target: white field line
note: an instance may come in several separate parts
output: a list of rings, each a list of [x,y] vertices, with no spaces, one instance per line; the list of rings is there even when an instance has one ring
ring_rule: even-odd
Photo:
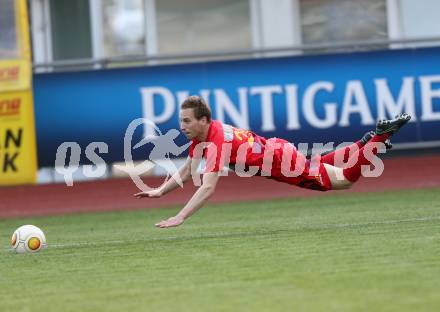
[[[303,229],[320,229],[343,228],[362,227],[374,225],[390,225],[409,222],[419,222],[440,220],[440,216],[432,216],[434,217],[415,218],[395,220],[380,221],[376,221],[361,223],[352,223],[330,224],[323,224],[303,227]],[[130,240],[131,243],[136,242],[170,241],[175,240],[193,238],[216,238],[230,235],[227,233],[220,233],[218,234],[209,234],[172,236],[140,239]],[[86,247],[109,245],[126,244],[128,240],[104,240],[106,241],[88,242],[82,242],[63,244],[48,244],[49,248],[63,248]],[[239,233],[233,233],[234,235],[244,235],[251,234],[248,232],[243,232]],[[9,252],[13,250],[9,247],[1,249],[4,252]],[[258,235],[264,234],[263,231],[256,234]],[[284,232],[286,230],[280,230],[280,232]]]

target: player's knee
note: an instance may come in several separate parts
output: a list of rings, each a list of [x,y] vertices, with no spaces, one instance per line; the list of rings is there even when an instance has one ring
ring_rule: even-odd
[[[341,190],[346,190],[350,189],[353,185],[354,184],[349,181],[348,181],[343,184],[339,186]]]
[[[323,164],[325,168],[331,184],[332,189],[335,190],[340,190],[347,189],[351,188],[351,187],[353,183],[347,179],[344,175],[343,169],[338,167],[335,167],[327,164]]]
[[[352,186],[354,184],[348,181],[343,181],[345,182],[332,183],[332,189],[335,190],[343,190],[350,189]]]

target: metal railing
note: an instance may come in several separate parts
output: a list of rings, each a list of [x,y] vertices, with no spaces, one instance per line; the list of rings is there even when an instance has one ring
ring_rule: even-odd
[[[129,66],[140,65],[156,65],[197,61],[217,60],[249,58],[257,58],[272,57],[278,55],[299,55],[322,54],[341,52],[350,52],[374,50],[387,48],[388,49],[417,48],[424,46],[431,46],[440,45],[440,36],[432,37],[408,39],[398,39],[392,40],[388,39],[327,43],[311,44],[272,48],[250,49],[222,51],[180,54],[137,55],[132,55],[116,57],[79,59],[55,61],[46,63],[39,63],[33,64],[34,71],[50,71],[54,70],[59,71],[80,70],[85,68],[92,69],[98,69],[121,65]]]

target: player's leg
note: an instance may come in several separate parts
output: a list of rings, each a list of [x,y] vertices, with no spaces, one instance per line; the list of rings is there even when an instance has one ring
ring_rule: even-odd
[[[375,134],[374,130],[369,132],[365,133],[363,137],[358,141],[350,145],[331,151],[321,154],[321,163],[328,164],[334,166],[335,162],[335,159],[342,160],[346,163],[351,153],[352,153],[363,147]]]
[[[382,120],[377,123],[376,134],[367,144],[380,143],[384,143],[388,139],[412,118],[407,114],[402,114],[391,120]],[[349,163],[354,162],[353,166],[344,168],[343,173],[344,177],[351,182],[356,182],[362,174],[362,166],[369,165],[371,164],[371,160],[367,158],[364,152],[365,150],[365,146],[353,154],[348,161]],[[378,153],[378,148],[374,147],[371,151],[374,156]]]
[[[358,141],[350,145],[337,149],[321,153],[321,162],[327,164],[331,164],[329,165],[335,166],[335,159],[345,162],[346,164],[351,154],[361,148],[370,141],[373,136],[375,135],[375,131],[370,131],[365,133],[363,137]],[[387,150],[392,149],[392,144],[388,138],[384,143]],[[312,157],[307,158],[313,158]]]
[[[323,165],[326,171],[329,180],[331,185],[331,189],[334,190],[338,190],[347,189],[351,187],[353,183],[345,177],[343,172],[343,168],[336,167],[329,164],[323,164]]]
[[[362,166],[371,164],[371,160],[364,155],[365,146],[353,154],[348,161],[348,163],[354,162],[353,166],[345,168],[339,168],[328,164],[324,164],[325,168],[330,180],[333,189],[340,189],[349,188],[352,184],[358,180],[362,173]],[[391,120],[382,120],[377,123],[376,134],[367,144],[384,143],[405,124],[412,118],[406,114],[402,114]],[[378,151],[377,147],[373,147],[371,151],[373,155],[377,155]]]
[[[331,184],[331,188],[334,190],[349,189],[352,185],[352,184],[358,180],[362,173],[362,165],[370,165],[371,162],[364,154],[365,147],[360,148],[352,154],[347,163],[350,164],[353,162],[356,162],[351,166],[347,166],[343,168],[334,166],[330,164],[325,163],[323,164]],[[380,136],[376,135],[373,138],[368,144],[382,143],[389,137],[388,133]],[[372,152],[375,156],[379,150],[376,147],[372,149]]]

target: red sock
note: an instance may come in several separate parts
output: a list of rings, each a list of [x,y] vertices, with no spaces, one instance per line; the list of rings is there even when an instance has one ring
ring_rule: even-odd
[[[335,162],[335,158],[338,157],[338,160],[343,154],[343,160],[346,164],[348,160],[350,155],[350,150],[357,150],[362,149],[363,145],[360,140],[348,146],[335,150],[332,152],[325,155],[321,156],[321,162],[324,163],[329,164],[334,166]]]
[[[349,162],[352,160],[357,162],[351,167],[343,169],[343,173],[346,179],[352,182],[356,182],[360,177],[362,172],[361,169],[363,165],[369,165],[372,163],[364,155],[364,147],[360,149],[356,152],[350,157]],[[384,143],[389,137],[389,134],[384,134],[380,135],[376,135],[365,145],[376,142],[380,142]],[[372,151],[375,156],[378,151],[376,147]]]

